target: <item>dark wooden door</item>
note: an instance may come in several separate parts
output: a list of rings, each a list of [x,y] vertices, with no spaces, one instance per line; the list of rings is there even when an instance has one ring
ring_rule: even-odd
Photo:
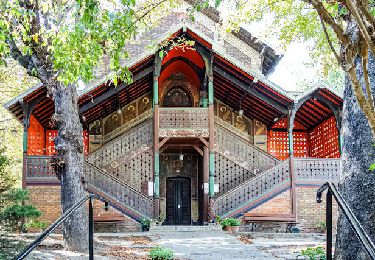
[[[166,224],[173,225],[191,225],[191,188],[190,179],[186,178],[168,178],[166,184],[167,187],[166,192]]]

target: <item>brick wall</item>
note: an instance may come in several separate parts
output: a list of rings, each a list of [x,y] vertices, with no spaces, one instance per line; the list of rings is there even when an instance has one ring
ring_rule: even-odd
[[[30,192],[30,203],[39,209],[42,213],[40,220],[46,221],[49,225],[53,222],[59,217],[61,216],[61,205],[60,194],[61,190],[60,186],[28,186],[27,188]],[[119,217],[120,215],[124,219],[121,223],[115,224],[102,224],[96,223],[95,228],[97,232],[106,231],[139,231],[140,225],[136,222],[119,211],[111,207],[110,206],[107,212],[105,209],[105,203],[98,200],[94,200],[94,218],[98,219],[107,218],[111,218],[111,216]],[[88,204],[86,206],[88,209]]]
[[[319,222],[325,220],[325,197],[323,198],[323,202],[319,204],[316,201],[316,192],[319,187],[314,187],[304,186],[302,187],[297,187],[297,222],[299,222],[299,226],[303,231],[310,232],[317,231],[317,226]],[[338,214],[338,207],[334,199],[333,201],[333,216],[334,230],[336,226]]]
[[[252,213],[260,213],[285,214],[290,214],[291,212],[290,192],[291,191],[287,190],[261,205],[250,211]]]
[[[42,215],[40,219],[49,223],[51,223],[57,219],[61,215],[60,194],[60,186],[28,186],[27,188],[30,192],[30,203],[36,207],[41,211],[42,211]]]
[[[325,221],[325,196],[321,204],[316,203],[316,192],[319,187],[315,186],[302,186],[296,188],[297,219],[298,225],[302,232],[318,232],[318,225],[321,221]],[[287,190],[250,211],[252,213],[282,214],[290,214],[291,212],[290,190]],[[280,229],[275,230],[274,225],[264,225],[258,224],[257,226],[263,226],[253,230],[262,230],[267,231],[271,230],[276,232],[283,230],[282,224]],[[338,209],[337,204],[333,200],[333,214],[334,230],[336,230],[336,226],[338,214]]]

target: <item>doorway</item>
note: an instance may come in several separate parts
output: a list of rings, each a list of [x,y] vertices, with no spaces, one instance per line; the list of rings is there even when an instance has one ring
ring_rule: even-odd
[[[178,177],[174,177],[172,178],[167,178],[166,183],[166,225],[191,225],[191,183],[190,178]]]

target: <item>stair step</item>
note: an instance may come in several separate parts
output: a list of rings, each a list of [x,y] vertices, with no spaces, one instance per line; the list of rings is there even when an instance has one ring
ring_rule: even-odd
[[[174,231],[185,232],[204,231],[218,231],[222,230],[222,229],[220,225],[206,225],[194,226],[174,225],[164,225],[162,226],[152,226],[150,227],[150,231],[157,232]]]

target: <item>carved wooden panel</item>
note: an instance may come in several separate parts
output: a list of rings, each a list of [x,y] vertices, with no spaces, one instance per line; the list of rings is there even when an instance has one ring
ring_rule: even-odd
[[[46,181],[51,180],[55,181],[57,179],[54,168],[52,167],[51,162],[51,156],[27,156],[26,161],[26,179],[29,180],[44,180]]]
[[[159,134],[160,137],[197,137],[201,136],[205,137],[208,136],[208,108],[159,108],[159,125],[160,129]]]
[[[193,105],[192,99],[188,91],[184,88],[180,86],[175,86],[170,89],[167,92],[164,97],[162,106],[165,107],[192,107]]]
[[[138,115],[140,115],[149,110],[151,110],[152,104],[152,99],[151,94],[147,94],[147,95],[141,98],[137,101],[138,107]]]
[[[149,120],[131,129],[119,137],[106,144],[98,150],[88,155],[88,160],[92,163],[97,166],[102,167],[125,155],[131,151],[143,146],[151,146],[152,142],[152,138],[153,128],[152,120]]]
[[[104,122],[104,135],[105,135],[111,132],[117,128],[121,126],[121,115],[120,115],[116,112],[113,113],[103,120]]]
[[[36,118],[32,115],[31,114],[30,121],[30,125],[28,129],[27,150],[27,154],[30,155],[44,155],[45,153],[44,149],[45,147],[45,134],[43,126],[42,126]]]
[[[135,102],[133,102],[127,105],[123,108],[122,113],[123,119],[122,124],[126,124],[127,123],[133,119],[137,117],[137,103]]]

